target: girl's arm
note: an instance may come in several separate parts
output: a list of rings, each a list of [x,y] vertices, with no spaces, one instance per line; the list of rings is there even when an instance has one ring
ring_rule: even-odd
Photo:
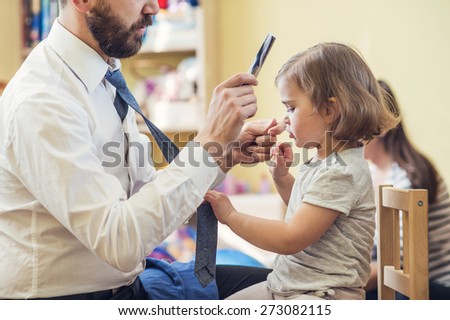
[[[295,178],[289,173],[284,176],[279,178],[273,178],[274,183],[277,190],[283,201],[286,205],[287,206],[289,202],[292,190],[295,180]]]
[[[291,193],[294,183],[295,179],[289,172],[289,168],[293,161],[293,152],[291,147],[289,143],[282,143],[272,148],[271,153],[271,161],[270,170],[277,190],[286,205],[288,205]]]
[[[229,226],[231,230],[245,240],[262,249],[281,254],[293,254],[299,252],[313,243],[325,233],[339,215],[338,211],[333,210],[308,204],[303,204],[293,216],[291,220],[287,223],[283,221],[264,219],[238,212],[234,208],[226,195],[215,191],[211,191],[206,194],[205,199],[211,204],[216,215],[219,221]]]

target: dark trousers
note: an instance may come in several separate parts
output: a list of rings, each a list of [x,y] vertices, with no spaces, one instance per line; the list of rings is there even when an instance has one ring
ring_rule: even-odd
[[[273,270],[269,269],[257,267],[237,266],[230,266],[218,265],[216,271],[216,280],[219,292],[219,299],[223,300],[229,296],[241,290],[257,283],[263,282],[267,279],[267,275]]]
[[[255,267],[239,266],[217,265],[216,270],[216,281],[219,293],[219,299],[223,299],[243,289],[252,285],[266,280],[267,276],[271,271],[270,269]],[[64,300],[106,300],[110,299],[125,300],[148,300],[148,295],[138,277],[132,285],[123,287],[116,292],[109,290],[100,291],[96,292],[48,298],[46,299]]]
[[[147,299],[147,294],[138,276],[133,284],[119,288],[116,292],[112,290],[106,290],[88,293],[84,293],[71,295],[43,298],[35,299],[38,300],[140,300]]]

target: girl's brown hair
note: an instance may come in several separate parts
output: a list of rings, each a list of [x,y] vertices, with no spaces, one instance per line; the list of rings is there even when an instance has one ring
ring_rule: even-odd
[[[295,55],[282,66],[275,80],[276,86],[281,79],[295,82],[298,86],[311,100],[317,110],[327,107],[330,98],[334,97],[337,101],[339,108],[338,114],[330,129],[335,139],[354,141],[369,140],[376,136],[381,134],[394,127],[398,122],[397,118],[386,108],[384,96],[376,79],[363,59],[355,50],[344,44],[336,43],[322,43]]]

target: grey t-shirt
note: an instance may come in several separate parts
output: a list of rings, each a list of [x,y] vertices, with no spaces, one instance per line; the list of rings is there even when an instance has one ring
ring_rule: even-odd
[[[364,147],[347,149],[337,154],[334,153],[324,160],[312,161],[301,166],[293,188],[286,214],[285,221],[289,221],[302,204],[306,203],[335,210],[341,213],[327,231],[315,242],[300,252],[290,255],[278,255],[274,262],[273,271],[267,278],[269,288],[275,293],[287,295],[300,291],[314,291],[340,287],[351,288],[361,288],[365,286],[368,280],[370,272],[370,261],[375,225],[375,209],[374,194],[370,171],[363,154]]]

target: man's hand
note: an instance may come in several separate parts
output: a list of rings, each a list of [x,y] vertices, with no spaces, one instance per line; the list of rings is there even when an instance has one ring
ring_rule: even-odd
[[[270,159],[270,149],[277,141],[276,136],[283,132],[285,129],[285,123],[279,123],[274,119],[269,120],[256,120],[248,122],[244,125],[238,137],[228,148],[225,166],[220,166],[225,173],[236,164],[251,164],[265,161]]]
[[[225,81],[215,88],[210,105],[204,126],[194,140],[206,149],[216,160],[220,160],[225,155],[225,151],[230,142],[235,141],[241,131],[246,119],[254,116],[257,110],[256,97],[254,93],[253,86],[257,85],[257,80],[253,75],[246,73],[241,73],[233,76]]]

